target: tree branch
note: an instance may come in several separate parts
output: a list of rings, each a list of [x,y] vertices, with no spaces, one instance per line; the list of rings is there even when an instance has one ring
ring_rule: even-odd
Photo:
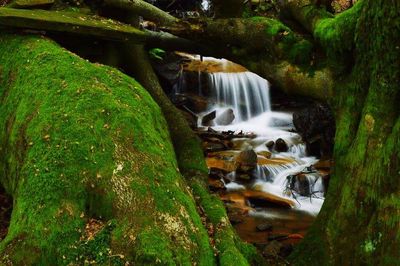
[[[144,43],[146,39],[146,34],[138,29],[112,20],[94,16],[88,16],[73,12],[48,11],[42,10],[27,10],[7,8],[0,8],[0,26],[6,26],[16,28],[20,28],[70,33],[81,34],[119,41],[128,41],[136,43]]]
[[[284,0],[280,2],[281,4],[281,8],[286,11],[309,32],[313,35],[316,40],[319,41],[328,53],[337,52],[351,49],[354,43],[354,33],[356,24],[364,2],[361,0],[357,2],[354,6],[338,15],[334,16],[323,9],[313,4],[316,1],[308,0]]]
[[[144,1],[140,0],[104,0],[104,5],[110,7],[114,7],[122,9],[127,10],[137,16],[137,15],[141,16],[146,19],[154,22],[161,25],[165,25],[172,24],[179,21],[179,20],[166,12]]]

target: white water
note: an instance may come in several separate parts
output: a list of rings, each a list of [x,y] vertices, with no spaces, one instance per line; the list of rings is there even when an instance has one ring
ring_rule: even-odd
[[[250,141],[250,143],[256,152],[265,151],[269,151],[273,153],[272,158],[292,158],[294,162],[276,165],[257,166],[257,178],[255,185],[259,189],[276,195],[294,200],[296,204],[297,209],[305,211],[314,215],[318,214],[323,202],[323,191],[322,178],[315,173],[305,174],[309,184],[309,191],[314,192],[313,197],[302,197],[295,192],[287,189],[288,183],[287,176],[298,174],[311,165],[317,162],[316,158],[307,156],[305,145],[301,142],[301,138],[298,134],[287,131],[293,128],[292,114],[283,112],[275,112],[271,110],[271,103],[269,93],[269,85],[266,80],[251,72],[231,73],[218,72],[209,74],[210,87],[213,91],[213,104],[208,111],[217,110],[217,116],[228,108],[232,109],[235,115],[235,118],[231,125],[225,126],[214,125],[213,129],[221,131],[228,131],[226,130],[249,132],[257,134],[257,138]],[[283,138],[289,147],[289,151],[285,152],[277,153],[268,149],[265,144],[270,141],[274,141],[279,138]],[[232,182],[227,189],[231,190],[239,189],[243,187]]]
[[[269,85],[267,81],[258,77],[256,74],[250,72],[230,73],[216,72],[218,73],[210,73],[209,76],[210,87],[214,89],[214,101],[218,104],[212,108],[219,108],[228,107],[233,109],[235,117],[235,122],[240,122],[245,121],[262,113],[271,111],[269,92]]]
[[[256,152],[267,151],[272,152],[272,158],[290,159],[291,163],[284,163],[277,165],[258,166],[256,170],[257,179],[254,185],[259,189],[294,201],[297,209],[316,215],[319,211],[323,202],[323,187],[321,178],[315,173],[305,174],[309,184],[309,191],[314,192],[313,197],[302,197],[293,190],[288,191],[288,176],[297,174],[317,162],[316,158],[307,156],[305,146],[301,141],[301,136],[288,130],[294,128],[291,113],[272,111],[268,81],[251,72],[228,73],[217,72],[209,74],[209,87],[212,92],[209,96],[211,104],[206,112],[199,114],[198,124],[201,128],[202,117],[215,109],[217,118],[228,109],[232,109],[235,117],[230,125],[225,126],[214,123],[213,129],[220,131],[225,131],[229,130],[238,132],[253,133],[257,135],[256,139],[246,140]],[[283,138],[289,147],[289,151],[278,153],[267,148],[265,144],[271,141],[275,141],[279,138]],[[245,187],[240,184],[232,182],[226,185],[227,190],[239,190]],[[224,66],[230,61],[211,58],[203,59],[217,61]],[[182,86],[177,92],[182,93]],[[199,95],[203,94],[199,89]]]

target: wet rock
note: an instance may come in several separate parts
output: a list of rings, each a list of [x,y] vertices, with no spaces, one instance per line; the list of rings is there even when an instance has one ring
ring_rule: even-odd
[[[272,241],[264,248],[263,253],[263,255],[267,257],[278,257],[281,249],[283,246],[283,244],[278,241]]]
[[[262,156],[259,156],[258,158],[258,162],[257,164],[261,166],[262,165],[286,165],[294,162],[294,159],[290,158],[269,158],[269,159]]]
[[[308,153],[311,155],[319,157],[331,157],[332,155],[335,132],[335,120],[332,112],[328,105],[319,103],[316,103],[293,114],[293,122],[296,129],[306,144]]]
[[[206,163],[209,169],[210,168],[214,168],[222,170],[225,172],[231,172],[236,171],[239,165],[236,159],[237,155],[237,152],[229,151],[218,151],[220,152],[209,153],[207,158],[206,159]]]
[[[276,140],[275,145],[275,150],[278,152],[287,152],[288,150],[288,146],[286,142],[281,138],[280,138]]]
[[[199,96],[194,94],[185,93],[183,94],[175,94],[171,99],[175,106],[186,111],[188,111],[194,114],[195,113],[199,113],[204,112],[208,109],[209,102],[207,98]]]
[[[234,113],[232,109],[228,109],[226,110],[216,118],[215,122],[219,125],[223,125],[223,126],[231,124],[235,118],[235,117]]]
[[[206,126],[211,125],[211,121],[215,119],[216,117],[216,111],[214,110],[203,117],[202,120],[201,124]]]
[[[271,152],[265,151],[260,151],[262,152],[258,152],[257,154],[264,157],[265,158],[269,159],[270,157],[271,159],[272,153]]]
[[[209,183],[208,181],[209,188],[210,190],[215,192],[220,190],[224,190],[226,189],[224,184],[221,180],[217,180],[209,178]]]
[[[233,139],[232,142],[233,146],[232,148],[236,150],[242,150],[243,148],[243,146],[249,145],[249,140],[247,139]]]
[[[223,171],[223,170],[216,168],[210,168],[209,171],[209,177],[213,179],[218,180],[225,179],[226,172]]]
[[[196,113],[198,113],[206,111],[209,105],[209,102],[207,98],[196,95],[189,94],[185,94],[186,98],[185,106],[191,110]]]
[[[266,147],[270,150],[272,150],[275,144],[275,142],[273,141],[269,141],[266,143]]]
[[[265,231],[271,231],[273,227],[272,224],[268,223],[263,223],[258,225],[257,225],[256,229],[258,229],[256,230],[262,232]]]
[[[226,150],[226,148],[224,144],[220,142],[203,142],[202,147],[203,145],[203,150],[207,153],[222,151]]]
[[[306,175],[304,174],[299,174],[296,176],[297,178],[298,185],[297,183],[298,189],[298,193],[302,196],[310,196],[312,191],[310,191],[310,183]]]
[[[253,176],[248,173],[237,173],[236,178],[239,180],[244,181],[248,181],[252,180]]]
[[[276,195],[262,191],[247,190],[243,192],[243,195],[247,198],[250,203],[252,207],[274,207],[291,208],[295,206],[295,204],[292,200],[280,197]]]
[[[258,159],[257,155],[254,150],[250,149],[252,150],[247,150],[240,152],[239,157],[238,155],[239,169],[240,171],[247,172],[251,171],[256,168],[257,164],[257,159]]]
[[[287,178],[289,184],[289,188],[302,196],[310,196],[312,191],[310,191],[310,183],[307,177],[304,173],[299,173],[301,174],[293,175],[289,175]]]

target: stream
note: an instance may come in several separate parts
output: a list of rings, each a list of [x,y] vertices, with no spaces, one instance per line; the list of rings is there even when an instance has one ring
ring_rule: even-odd
[[[323,174],[314,167],[318,162],[318,158],[307,155],[306,146],[302,141],[301,136],[294,131],[292,112],[271,110],[270,85],[268,81],[242,67],[232,68],[231,62],[223,59],[203,58],[203,63],[213,65],[211,72],[199,71],[197,88],[189,88],[183,74],[174,91],[174,95],[190,94],[207,99],[207,107],[200,112],[195,112],[197,117],[197,127],[202,137],[205,146],[212,144],[207,152],[206,159],[212,177],[217,172],[216,177],[210,178],[210,183],[220,182],[218,194],[226,204],[231,221],[241,237],[249,242],[261,244],[283,236],[293,236],[298,239],[302,238],[320,210],[324,200],[324,190]],[[256,155],[257,165],[245,174],[236,166],[241,154],[246,153]],[[219,134],[230,134],[229,141],[215,138]],[[221,143],[226,146],[220,150],[214,148],[216,143]]]

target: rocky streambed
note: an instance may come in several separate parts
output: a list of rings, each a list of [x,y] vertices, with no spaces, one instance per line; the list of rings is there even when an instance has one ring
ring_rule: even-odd
[[[225,204],[229,218],[238,233],[244,240],[257,246],[268,259],[281,259],[288,255],[295,244],[301,241],[321,208],[328,185],[330,172],[332,165],[331,156],[333,141],[334,121],[330,111],[325,105],[302,99],[293,99],[281,94],[271,93],[268,81],[227,60],[195,57],[175,54],[171,63],[159,67],[161,80],[170,88],[169,93],[172,99],[202,140],[204,155],[209,171],[209,187],[212,192],[218,194]]]
[[[265,167],[273,169],[288,169],[295,164],[295,160],[287,157],[279,157],[279,153],[286,153],[288,148],[283,139],[277,139],[274,143],[270,142],[267,143],[272,151],[261,151],[257,152],[249,148],[249,144],[257,138],[255,134],[250,134],[227,132],[217,132],[211,128],[196,131],[203,141],[203,148],[209,172],[209,184],[210,190],[217,194],[225,204],[230,221],[244,241],[254,244],[261,249],[264,255],[268,257],[284,257],[288,255],[295,244],[301,241],[315,218],[316,213],[297,208],[301,205],[300,199],[307,199],[310,203],[323,197],[323,193],[313,190],[315,179],[310,179],[308,175],[314,175],[321,179],[323,188],[327,188],[332,161],[328,160],[319,161],[294,174],[286,176],[287,181],[282,190],[282,194],[272,193],[265,190],[260,179],[260,172],[257,168]],[[314,194],[322,194],[318,196]]]

